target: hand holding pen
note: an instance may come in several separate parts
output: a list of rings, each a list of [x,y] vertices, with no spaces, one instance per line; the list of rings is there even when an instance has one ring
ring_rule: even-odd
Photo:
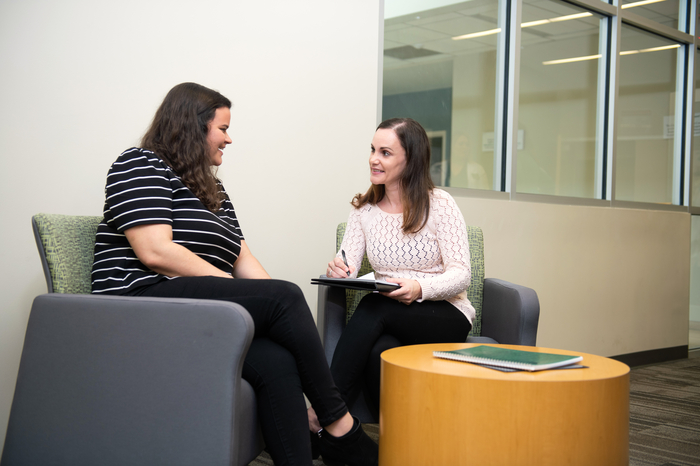
[[[344,250],[341,250],[343,262],[347,268],[347,276],[350,276],[350,270],[346,257]]]
[[[335,257],[333,261],[329,262],[327,271],[326,272],[326,276],[330,278],[344,278],[343,272],[349,277],[352,272],[348,264],[346,256],[344,250],[341,250],[342,260],[338,257]],[[338,276],[334,276],[334,271],[335,273]]]

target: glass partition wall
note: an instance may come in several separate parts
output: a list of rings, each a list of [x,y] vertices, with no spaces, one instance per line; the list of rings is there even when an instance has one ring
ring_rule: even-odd
[[[436,185],[489,190],[498,189],[494,182],[494,175],[500,175],[494,156],[494,134],[497,100],[498,41],[503,29],[499,21],[499,6],[496,0],[474,0],[386,19],[384,35],[384,68],[382,111],[382,119],[397,117],[411,117],[420,122],[429,134],[433,149],[431,172]]]
[[[693,34],[697,12],[695,0],[479,0],[461,1],[439,0],[385,0],[382,119],[403,115],[416,119],[427,129],[433,145],[432,174],[436,185],[458,189],[465,188],[478,196],[597,205],[618,205],[642,208],[686,210],[700,204],[700,200],[691,201],[693,138],[694,71],[696,40]]]
[[[645,18],[647,18],[659,24],[665,25],[675,29],[679,29],[679,20],[681,9],[681,4],[685,2],[678,0],[653,0],[649,1],[631,0],[621,0],[621,7]],[[687,31],[685,27],[680,30]]]
[[[596,120],[605,103],[601,97],[606,69],[601,48],[604,44],[605,17],[566,3],[552,0],[540,1],[525,0],[522,5],[520,75],[518,127],[524,143],[517,146],[517,192],[588,198],[596,198],[596,165],[604,153]]]
[[[382,118],[410,117],[419,121],[428,132],[432,145],[431,173],[435,183],[461,195],[572,204],[689,211],[692,216],[690,348],[700,346],[700,140],[700,106],[696,106],[700,76],[700,46],[696,25],[699,13],[697,0],[414,0],[385,0]]]
[[[616,199],[654,203],[674,204],[674,141],[681,138],[675,132],[675,120],[677,69],[677,57],[680,44],[641,29],[623,24],[619,66],[618,123],[616,161]]]

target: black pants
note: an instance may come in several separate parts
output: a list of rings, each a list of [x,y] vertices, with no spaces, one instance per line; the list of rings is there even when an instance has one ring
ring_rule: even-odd
[[[195,298],[231,301],[242,305],[250,313],[255,325],[255,335],[243,367],[243,376],[255,389],[258,402],[258,412],[264,439],[275,465],[311,465],[308,421],[303,393],[307,396],[317,414],[322,426],[327,426],[344,415],[348,410],[332,379],[316,327],[305,299],[298,286],[281,280],[253,280],[212,277],[181,277],[141,288],[134,293],[142,296]]]
[[[378,410],[379,404],[380,372],[380,354],[387,349],[406,345],[466,341],[471,325],[465,315],[447,301],[430,301],[416,302],[406,305],[395,300],[378,294],[369,294],[362,299],[339,339],[331,364],[331,372],[338,388],[347,404],[351,405],[363,388],[371,409]]]

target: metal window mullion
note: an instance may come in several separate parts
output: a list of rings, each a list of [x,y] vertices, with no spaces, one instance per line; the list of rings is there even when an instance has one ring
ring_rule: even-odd
[[[624,23],[629,24],[670,40],[685,44],[693,43],[693,36],[684,32],[656,22],[652,20],[629,11],[630,10],[621,10],[620,15]]]
[[[683,25],[683,32],[693,35],[693,44],[685,44],[677,51],[676,84],[676,96],[674,118],[673,181],[672,204],[690,206],[690,173],[692,154],[694,91],[693,75],[694,71],[694,60],[696,52],[693,20],[695,12],[695,0],[691,1],[679,1],[679,25]]]
[[[580,7],[589,11],[595,12],[601,14],[605,16],[612,16],[617,14],[617,7],[604,2],[600,0],[564,0],[568,3]]]
[[[675,205],[684,205],[687,200],[687,182],[685,177],[686,171],[685,162],[684,158],[686,154],[685,149],[685,143],[688,138],[687,117],[686,119],[688,107],[692,107],[692,103],[687,102],[688,91],[687,87],[689,83],[688,75],[689,69],[691,47],[685,44],[677,50],[675,113],[674,114],[673,155],[672,184],[672,203]]]
[[[607,180],[607,145],[608,137],[606,125],[608,121],[608,104],[610,89],[608,85],[611,58],[613,54],[611,50],[612,17],[605,16],[601,18],[599,32],[599,53],[601,57],[598,63],[597,100],[596,122],[594,182],[594,198],[599,199],[608,199],[609,190]]]
[[[606,192],[608,201],[615,201],[615,179],[617,148],[617,123],[619,118],[617,108],[619,96],[620,54],[622,22],[621,16],[618,14],[610,18],[611,24],[610,45],[609,49],[611,54],[609,64],[609,80],[606,84],[608,88],[609,95],[607,113],[608,118],[607,127],[607,152],[606,177],[607,188]]]
[[[522,0],[509,0],[509,7],[510,12],[509,46],[511,51],[508,62],[508,98],[506,104],[506,135],[504,139],[506,156],[505,179],[505,188],[511,195],[511,199],[515,198],[517,193],[516,185],[517,177],[517,149],[519,94],[520,70],[521,42],[521,34]]]
[[[511,193],[511,197],[514,192],[515,168],[513,156],[513,127],[517,128],[517,96],[519,77],[520,38],[520,13],[522,5],[522,0],[499,0],[499,26],[501,30],[498,40],[497,82],[496,89],[496,107],[494,127],[494,174],[493,185],[495,190]]]
[[[684,204],[688,206],[692,205],[692,191],[693,147],[695,127],[695,79],[698,79],[695,75],[695,61],[697,57],[697,48],[694,43],[692,46],[688,46],[687,63],[687,73],[688,79],[686,85],[686,112],[685,125],[684,152],[685,156],[684,165],[684,190],[683,194]]]
[[[505,152],[504,135],[507,130],[507,97],[508,93],[507,84],[509,55],[508,30],[508,16],[509,12],[508,7],[510,0],[500,0],[498,10],[498,26],[501,31],[498,35],[497,42],[497,61],[495,99],[494,132],[493,191],[507,191],[506,187],[503,182],[505,171],[505,167],[503,162]]]
[[[692,209],[693,203],[692,195],[693,191],[693,167],[694,163],[693,158],[693,151],[695,131],[695,83],[698,78],[695,74],[696,69],[695,60],[697,59],[699,42],[696,33],[698,29],[697,25],[698,3],[696,0],[691,0],[690,4],[685,13],[687,15],[689,27],[687,32],[692,35],[694,41],[688,53],[688,75],[686,103],[687,103],[685,128],[686,128],[686,136],[684,141],[686,158],[685,163],[685,205]]]
[[[693,8],[689,5],[695,3],[695,0],[679,0],[678,23],[678,29],[685,33],[691,34],[691,25],[692,17],[688,15]]]

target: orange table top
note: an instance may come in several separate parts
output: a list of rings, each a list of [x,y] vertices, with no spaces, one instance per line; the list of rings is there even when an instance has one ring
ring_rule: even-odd
[[[570,369],[548,370],[533,372],[504,372],[464,362],[450,360],[434,357],[432,351],[448,351],[477,346],[481,344],[455,343],[444,343],[407,346],[395,348],[382,353],[382,360],[386,363],[417,371],[460,377],[476,378],[496,380],[548,382],[583,381],[613,378],[626,375],[629,371],[629,367],[621,362],[600,356],[572,351],[537,347],[510,345],[489,345],[519,350],[568,355],[582,356],[583,360],[579,364],[589,367],[581,369]]]

